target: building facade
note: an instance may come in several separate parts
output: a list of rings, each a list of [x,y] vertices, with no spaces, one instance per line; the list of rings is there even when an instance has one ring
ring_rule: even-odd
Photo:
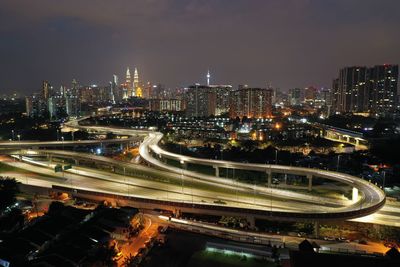
[[[396,108],[398,91],[397,93],[398,79],[398,65],[377,65],[373,67],[358,66],[352,67],[345,67],[339,71],[339,78],[334,80],[333,87],[332,104],[336,112],[343,113],[369,113],[376,116],[383,116],[394,112]]]
[[[264,88],[250,88],[245,86],[233,91],[230,94],[230,110],[229,114],[231,118],[241,117],[256,118],[266,118],[272,116],[272,98],[273,90]]]

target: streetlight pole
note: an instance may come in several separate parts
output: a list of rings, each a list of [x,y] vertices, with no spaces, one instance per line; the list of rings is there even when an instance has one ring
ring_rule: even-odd
[[[19,134],[17,136],[19,142],[21,139],[21,135]]]
[[[12,132],[12,141],[16,140],[15,139],[15,131],[14,130],[10,131]]]
[[[278,162],[278,151],[276,148],[275,153],[275,163],[277,166]]]

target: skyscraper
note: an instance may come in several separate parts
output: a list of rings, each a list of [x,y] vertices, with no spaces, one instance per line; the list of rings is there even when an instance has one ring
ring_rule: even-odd
[[[378,65],[371,68],[358,66],[354,67],[346,67],[340,70],[339,75],[339,79],[334,80],[333,89],[333,103],[336,111],[342,113],[351,112],[356,113],[360,112],[373,114],[378,116],[385,115],[394,111],[396,106],[397,99],[398,65]]]
[[[353,67],[346,67],[340,70],[339,73],[337,100],[336,105],[336,111],[344,113],[349,112],[368,112],[368,96],[366,83],[367,79],[367,67],[355,66]]]
[[[134,92],[135,96],[139,97],[143,97],[143,92],[141,87],[139,83],[139,77],[137,68],[135,68],[134,73],[134,79],[133,84]]]
[[[204,117],[212,115],[215,115],[216,99],[216,93],[208,86],[196,84],[197,85],[190,86],[187,90],[185,95],[186,105],[187,103],[186,110],[186,115],[189,117]]]
[[[232,86],[230,85],[209,85],[210,89],[215,93],[216,100],[215,98],[215,110],[214,114],[217,115],[221,115],[229,112],[229,102],[230,98],[229,97],[232,90]]]
[[[250,88],[246,86],[243,86],[231,92],[230,97],[230,117],[233,118],[239,117],[258,118],[264,118],[272,116],[272,98],[273,90],[264,88]]]
[[[45,80],[42,83],[42,95],[43,99],[47,101],[51,94],[51,86],[49,82]]]
[[[128,66],[127,68],[126,72],[126,76],[125,87],[127,91],[127,95],[124,97],[127,98],[132,96],[132,83],[130,71]]]
[[[369,96],[369,104],[371,112],[378,114],[384,115],[392,112],[395,110],[396,106],[398,91],[398,65],[379,65],[375,66],[369,70],[369,78],[368,82]]]

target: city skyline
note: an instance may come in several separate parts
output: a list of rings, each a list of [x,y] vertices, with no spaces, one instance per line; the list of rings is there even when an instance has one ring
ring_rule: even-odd
[[[291,88],[308,86],[329,87],[339,68],[343,66],[367,66],[377,64],[398,64],[400,57],[399,49],[400,37],[394,34],[400,19],[396,14],[400,3],[393,1],[366,1],[349,3],[345,1],[324,2],[304,1],[286,1],[278,2],[256,1],[248,4],[243,1],[228,2],[192,1],[181,3],[174,1],[152,2],[126,2],[110,3],[99,1],[94,5],[90,2],[61,2],[56,4],[43,0],[47,8],[37,8],[33,4],[20,1],[2,1],[0,31],[4,37],[1,45],[0,86],[2,91],[18,90],[26,94],[36,91],[43,80],[48,80],[57,85],[68,84],[73,77],[83,84],[97,83],[106,85],[112,78],[113,73],[122,78],[125,66],[137,66],[143,75],[142,81],[160,82],[171,88],[182,87],[198,82],[204,83],[206,72],[210,70],[213,82],[236,85],[246,83],[256,86],[263,86],[268,83],[285,91]],[[350,38],[357,38],[357,42],[345,42]],[[21,70],[24,74],[25,79],[20,79]],[[102,10],[111,10],[106,15]]]
[[[400,37],[399,0],[87,0],[0,0],[0,266],[116,266],[120,267],[169,266],[179,267],[206,266],[302,267],[325,266],[355,267],[400,266],[400,95],[399,91]]]

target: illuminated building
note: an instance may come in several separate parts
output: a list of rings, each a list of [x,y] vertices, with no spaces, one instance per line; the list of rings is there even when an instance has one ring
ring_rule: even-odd
[[[369,80],[368,84],[370,97],[369,100],[369,104],[371,112],[384,115],[393,112],[396,108],[397,97],[398,75],[398,65],[386,65],[377,65],[370,69],[369,74]]]
[[[49,82],[47,81],[43,81],[42,84],[42,95],[43,99],[47,101],[51,94],[51,86]]]
[[[229,112],[229,97],[230,93],[232,90],[232,86],[230,85],[211,85],[209,86],[211,90],[211,91],[215,93],[215,110],[214,115],[221,115]]]
[[[127,91],[127,92],[124,98],[128,98],[132,96],[132,83],[131,76],[129,68],[129,66],[126,71],[126,74],[125,87]]]
[[[293,88],[289,89],[289,94],[288,99],[289,97],[289,104],[292,106],[297,106],[301,105],[304,101],[305,96],[304,95],[304,89],[300,88]]]
[[[317,88],[313,87],[314,86],[310,86],[306,88],[305,87],[304,94],[304,99],[305,103],[307,103],[313,105],[316,100],[318,91]]]
[[[368,111],[368,99],[369,99],[366,82],[367,82],[367,67],[357,67],[346,67],[340,70],[339,73],[338,85],[337,88],[336,111],[343,113],[350,112],[364,112]]]
[[[142,89],[139,83],[139,77],[137,68],[135,68],[134,73],[134,79],[133,84],[134,92],[135,96],[139,97],[143,97],[143,94]]]
[[[211,115],[215,115],[216,99],[216,95],[215,91],[210,88],[212,87],[197,84],[189,87],[185,95],[186,103],[186,115],[189,117],[206,117]]]
[[[386,115],[395,111],[396,107],[397,97],[398,69],[398,65],[377,65],[371,68],[365,67],[346,67],[340,70],[338,79],[334,80],[333,87],[333,102],[336,112],[344,113],[348,112],[357,113],[368,113],[380,116],[381,115]]]
[[[182,100],[178,99],[150,99],[149,104],[149,109],[152,111],[181,111],[183,107],[182,102]]]
[[[250,88],[246,86],[240,86],[239,89],[235,90],[230,93],[230,117],[233,118],[239,117],[258,118],[264,118],[272,116],[272,98],[273,90],[264,88]]]

